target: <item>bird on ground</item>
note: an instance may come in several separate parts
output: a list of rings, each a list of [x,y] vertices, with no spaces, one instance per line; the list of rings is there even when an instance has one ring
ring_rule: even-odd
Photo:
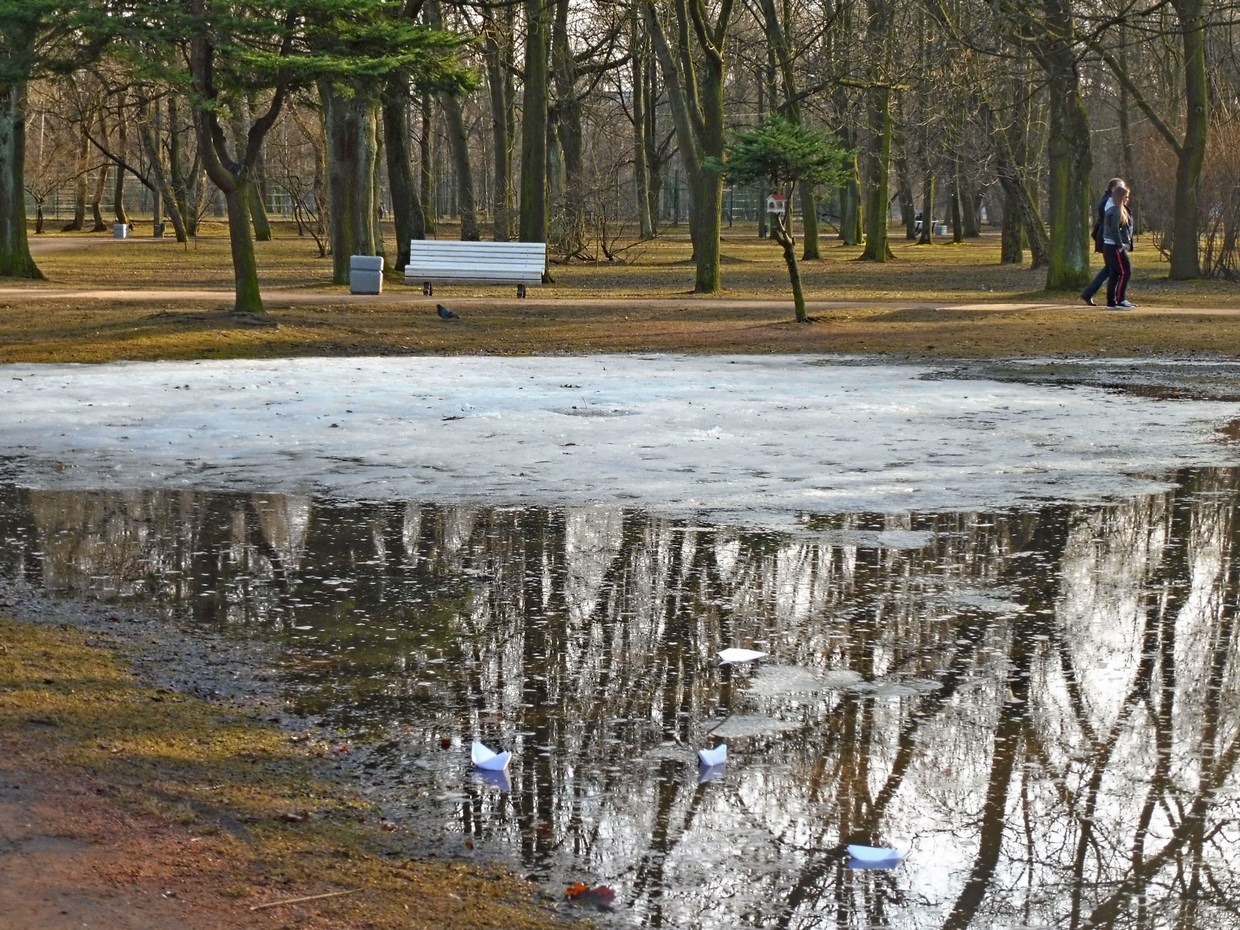
[[[439,317],[444,320],[458,320],[460,318],[453,310],[442,304],[436,304],[436,310]]]

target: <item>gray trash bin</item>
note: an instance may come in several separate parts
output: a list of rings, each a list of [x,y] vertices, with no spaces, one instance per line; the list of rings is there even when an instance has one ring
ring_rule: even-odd
[[[383,256],[352,255],[350,262],[350,289],[352,294],[381,294],[382,286]]]
[[[113,228],[114,238],[119,239],[124,239],[128,237],[129,229],[128,224],[122,223],[114,223]]]

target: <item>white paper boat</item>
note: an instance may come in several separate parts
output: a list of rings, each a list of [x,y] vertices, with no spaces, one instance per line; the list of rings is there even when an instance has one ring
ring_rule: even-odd
[[[480,742],[476,740],[472,743],[471,756],[473,764],[478,768],[489,771],[503,771],[508,765],[511,759],[511,752],[495,753]]]
[[[850,865],[864,867],[878,868],[895,866],[900,860],[902,855],[895,849],[851,844],[847,846],[847,851],[852,861]]]
[[[738,648],[730,648],[720,651],[718,654],[723,664],[741,663],[754,661],[761,658],[765,657],[767,653],[753,650]]]
[[[726,744],[722,744],[712,749],[699,749],[697,752],[701,765],[707,767],[721,766],[726,762],[727,756],[727,748]]]

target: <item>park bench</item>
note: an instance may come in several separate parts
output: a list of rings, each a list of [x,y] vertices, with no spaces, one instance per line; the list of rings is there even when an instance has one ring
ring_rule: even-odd
[[[516,284],[518,297],[525,298],[527,286],[541,284],[546,267],[546,243],[443,240],[415,240],[410,242],[410,255],[404,271],[406,285],[421,282],[424,295],[432,295],[434,283]]]

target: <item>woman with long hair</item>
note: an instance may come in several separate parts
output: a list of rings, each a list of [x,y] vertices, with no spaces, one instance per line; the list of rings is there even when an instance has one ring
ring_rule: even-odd
[[[1107,307],[1113,309],[1131,309],[1136,306],[1126,299],[1127,284],[1131,276],[1131,267],[1129,255],[1132,245],[1132,221],[1128,206],[1130,191],[1122,181],[1113,188],[1111,199],[1103,218],[1102,234],[1104,259],[1109,273],[1107,283]]]

